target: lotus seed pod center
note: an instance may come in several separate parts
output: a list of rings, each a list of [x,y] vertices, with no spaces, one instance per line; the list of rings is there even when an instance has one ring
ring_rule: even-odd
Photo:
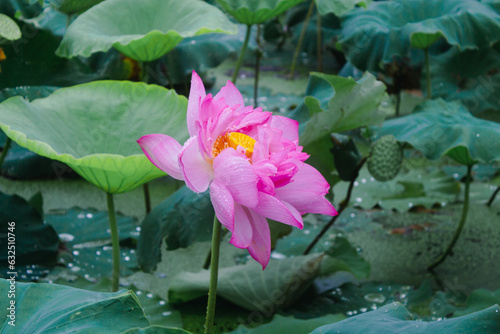
[[[245,155],[249,158],[251,158],[253,153],[253,149],[256,141],[251,137],[247,135],[241,133],[235,132],[231,132],[225,134],[218,137],[214,144],[212,151],[212,157],[215,158],[219,154],[226,148],[231,147],[236,150],[238,146],[242,147],[245,151]]]

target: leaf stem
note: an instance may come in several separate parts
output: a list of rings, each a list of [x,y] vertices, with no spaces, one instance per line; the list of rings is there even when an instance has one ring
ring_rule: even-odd
[[[461,218],[460,217],[459,225],[450,243],[443,254],[434,262],[428,266],[428,271],[432,273],[437,266],[438,266],[448,257],[457,241],[459,238],[465,224],[467,216],[469,204],[469,199],[471,176],[472,165],[467,166],[467,171],[465,189],[465,196],[464,201]]]
[[[317,16],[317,50],[318,72],[322,72],[322,34],[321,29],[322,27],[321,16],[318,11]]]
[[[248,44],[251,31],[251,25],[247,25],[247,28],[245,37],[243,45],[238,59],[236,65],[234,72],[233,71],[232,82],[235,85],[238,77],[239,71],[243,62],[244,57]]]
[[[396,94],[396,103],[395,116],[398,117],[399,117],[400,113],[401,97],[401,91],[399,90]]]
[[[210,273],[210,284],[208,296],[207,310],[204,334],[211,334],[213,331],[213,322],[215,314],[215,309],[217,290],[218,273],[219,263],[219,254],[221,238],[221,225],[218,220],[214,213],[214,218],[212,240],[211,260]]]
[[[254,104],[253,102],[254,107],[258,107],[257,99],[258,97],[258,85],[259,79],[260,61],[262,54],[261,50],[260,35],[260,24],[257,24],[257,33],[256,40],[257,44],[256,57],[255,69],[254,82]]]
[[[354,183],[358,176],[360,171],[367,159],[367,157],[363,157],[359,162],[353,175],[354,175],[350,182],[348,190],[345,199],[340,203],[340,207],[337,215],[332,217],[330,221],[326,224],[320,232],[306,249],[303,253],[303,255],[307,255],[312,249],[315,245],[327,231],[335,222],[344,210],[348,207],[352,193],[353,187],[354,187]]]
[[[113,269],[112,282],[112,291],[114,292],[118,291],[119,284],[120,270],[120,250],[118,230],[115,212],[113,194],[107,192],[107,205],[111,236],[112,242]]]
[[[143,186],[144,198],[145,202],[145,206],[146,214],[148,214],[151,210],[150,192],[149,189],[149,183],[144,183]]]
[[[500,191],[500,186],[498,186],[496,190],[495,190],[490,198],[487,203],[487,206],[491,206],[497,195]]]
[[[315,0],[311,0],[311,3],[306,16],[299,38],[294,54],[290,70],[290,79],[293,80],[294,76],[295,68],[299,52],[303,42],[305,35],[312,13],[315,4]]]
[[[11,145],[12,140],[8,137],[6,137],[6,139],[2,152],[0,156],[0,173],[4,161],[7,154]]]
[[[426,77],[427,95],[427,99],[431,99],[432,98],[431,85],[431,77],[429,61],[429,55],[428,48],[426,48],[425,50],[424,48],[425,61],[426,73]]]

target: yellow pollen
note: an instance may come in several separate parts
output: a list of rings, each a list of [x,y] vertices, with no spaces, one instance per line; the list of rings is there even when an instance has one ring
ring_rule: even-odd
[[[235,132],[231,132],[220,136],[215,141],[212,152],[212,157],[215,158],[219,154],[226,148],[231,147],[236,150],[239,145],[245,150],[245,154],[248,158],[252,157],[254,145],[256,141],[251,137],[241,133]]]

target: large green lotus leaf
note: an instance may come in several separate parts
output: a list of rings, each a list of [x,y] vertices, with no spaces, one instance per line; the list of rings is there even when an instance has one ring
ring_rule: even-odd
[[[358,82],[351,78],[346,78],[314,72],[310,77],[304,103],[287,116],[299,121],[300,144],[306,146],[328,136],[333,132],[341,132],[358,128],[364,126],[377,124],[383,121],[384,115],[376,110],[385,93],[385,86],[372,75],[366,72]]]
[[[70,26],[59,47],[56,52],[57,55],[70,58],[79,55],[87,57],[96,52],[109,50],[112,46],[124,54],[138,61],[151,61],[159,58],[171,50],[184,38],[209,33],[236,33],[236,27],[220,10],[202,1],[191,0],[187,1],[165,0],[148,0],[139,2],[134,0],[107,0],[93,7],[78,17]]]
[[[446,102],[441,99],[424,102],[418,106],[413,114],[388,121],[376,132],[377,137],[391,134],[400,141],[407,142],[422,152],[430,159],[436,160],[445,155],[464,165],[471,165],[478,162],[485,163],[496,161],[500,159],[500,124],[473,117],[464,106],[456,102]]]
[[[340,16],[344,15],[350,11],[357,5],[366,8],[371,1],[372,0],[315,0],[318,12],[322,15],[325,15],[333,12],[336,16]]]
[[[262,0],[258,1],[250,0],[216,0],[219,5],[220,5],[239,22],[248,25],[250,25],[262,23],[280,14],[302,2],[303,0]]]
[[[448,319],[445,321],[435,321],[429,322],[413,320],[413,316],[401,303],[395,302],[373,311],[355,316],[336,323],[320,327],[313,331],[311,334],[347,333],[439,333],[447,334],[462,333],[468,333],[480,328],[482,333],[497,333],[500,329],[500,307],[496,305],[475,313],[456,318]]]
[[[491,45],[500,39],[500,16],[487,5],[476,1],[462,0],[442,0],[430,1],[424,0],[402,1],[392,1],[372,2],[367,10],[362,9],[354,10],[344,17],[343,26],[343,37],[340,43],[348,59],[357,67],[364,70],[380,71],[386,63],[391,63],[395,56],[401,60],[416,57],[411,53],[412,48],[427,49],[442,37],[447,43],[462,49],[473,49]]]
[[[434,98],[440,97],[448,101],[453,100],[460,100],[468,109],[473,115],[490,118],[492,117],[485,116],[487,112],[491,112],[491,115],[498,115],[500,108],[498,97],[500,93],[500,52],[492,48],[484,48],[476,50],[466,50],[462,52],[457,48],[453,48],[438,56],[431,57],[430,65],[432,88],[432,94]],[[499,115],[493,119],[500,121]],[[424,87],[425,79],[420,81]]]
[[[245,265],[238,265],[219,269],[217,294],[223,298],[243,308],[253,311],[259,311],[266,310],[269,314],[273,314],[279,309],[290,305],[299,298],[320,272],[321,261],[324,255],[313,254],[305,256],[300,256],[278,260],[271,259],[267,268],[263,271],[260,264],[250,259]],[[182,303],[206,295],[209,290],[209,283],[210,273],[207,269],[196,273],[186,272],[178,274],[170,286],[168,295],[170,303]]]
[[[61,89],[46,98],[29,102],[20,97],[13,97],[0,104],[0,127],[6,134],[20,145],[38,154],[65,163],[87,180],[109,193],[120,193],[128,191],[142,184],[165,174],[151,163],[143,153],[136,141],[141,136],[153,133],[166,133],[183,143],[188,137],[185,121],[187,99],[159,86],[128,82],[110,81],[99,81]]]
[[[2,38],[11,41],[21,38],[21,31],[19,27],[16,23],[16,22],[6,15],[1,13],[0,14],[0,38]]]
[[[15,327],[8,325],[9,317],[3,317],[0,326],[5,334],[16,333],[49,333],[60,334],[73,332],[92,333],[98,334],[119,333],[132,327],[146,327],[150,325],[134,293],[130,291],[122,291],[114,293],[100,293],[52,284],[38,283],[15,283]],[[5,311],[10,305],[11,299],[6,296],[11,281],[0,279],[0,291],[5,294],[0,300],[0,308]]]
[[[257,334],[280,333],[307,333],[324,324],[330,324],[345,319],[345,316],[341,314],[328,314],[323,316],[309,319],[303,319],[291,317],[286,317],[279,315],[274,316],[271,322],[254,328],[249,328],[243,325],[241,325],[234,331],[229,334],[240,334],[244,333]]]

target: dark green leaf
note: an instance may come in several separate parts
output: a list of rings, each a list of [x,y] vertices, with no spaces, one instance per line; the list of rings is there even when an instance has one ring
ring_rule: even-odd
[[[201,194],[197,194],[184,186],[154,208],[146,217],[141,225],[141,232],[138,244],[138,261],[143,270],[147,272],[153,271],[160,260],[160,255],[161,251],[160,246],[164,237],[168,250],[174,250],[178,248],[185,248],[196,241],[207,241],[211,240],[211,231],[214,212],[213,208],[211,204],[208,192]]]
[[[59,239],[53,227],[44,223],[43,219],[38,210],[22,198],[16,195],[7,195],[0,192],[0,240],[2,245],[5,245],[5,249],[0,256],[0,265],[3,277],[8,270],[8,256],[13,254],[7,254],[7,245],[14,245],[15,249],[8,249],[14,252],[15,256],[15,267],[19,268],[26,265],[39,264],[53,265],[56,261],[59,247]],[[10,223],[14,223],[13,227]],[[13,241],[13,244],[8,241]]]
[[[55,333],[86,332],[98,334],[106,334],[119,333],[132,327],[147,327],[149,323],[136,297],[133,292],[124,290],[114,293],[99,293],[52,284],[38,283],[15,283],[15,327],[8,325],[9,317],[5,317],[1,320],[0,325],[4,333],[22,333],[45,332]],[[2,297],[0,301],[0,307],[5,311],[13,299]],[[0,279],[0,290],[5,291],[9,290],[10,281]]]
[[[345,237],[336,237],[333,242],[333,244],[326,252],[327,256],[322,263],[322,267],[321,270],[323,274],[331,274],[340,271],[344,271],[352,273],[356,278],[365,278],[369,277],[370,271],[370,265],[360,255],[356,249],[349,242]]]
[[[408,57],[411,63],[421,62],[423,58],[423,52],[415,53],[411,48],[426,49],[443,37],[449,45],[458,46],[461,50],[468,49],[474,49],[484,46],[489,46],[500,39],[500,22],[499,15],[486,5],[477,1],[459,0],[438,0],[432,1],[418,0],[416,1],[386,1],[372,2],[367,10],[361,9],[355,9],[345,16],[343,23],[343,38],[340,42],[347,58],[357,67],[363,70],[379,71],[384,68],[385,64],[393,62],[394,57],[401,61]]]
[[[500,124],[473,117],[462,104],[454,102],[449,103],[439,99],[424,102],[418,106],[413,114],[385,122],[382,128],[376,131],[377,137],[391,134],[400,141],[407,142],[422,152],[430,159],[438,159],[445,155],[464,165],[471,165],[478,162],[485,163],[496,161],[500,159]]]
[[[459,317],[485,309],[494,305],[500,305],[500,290],[493,291],[489,291],[485,289],[479,289],[475,290],[469,295],[465,309],[459,309],[454,312],[454,317]]]
[[[304,103],[288,116],[299,121],[300,125],[299,129],[301,144],[306,146],[334,132],[341,132],[382,122],[384,117],[381,113],[377,112],[377,108],[385,92],[385,86],[372,75],[367,72],[358,82],[351,78],[345,78],[315,72],[311,74]]]
[[[248,328],[243,325],[240,325],[237,330],[230,333],[235,334],[247,333],[256,334],[281,333],[308,333],[323,324],[333,323],[345,319],[345,316],[340,314],[329,314],[327,315],[310,319],[299,319],[291,317],[286,317],[276,314],[271,322],[254,328]]]
[[[223,298],[239,306],[252,311],[258,311],[271,315],[279,309],[292,304],[309,287],[313,280],[319,273],[321,260],[323,256],[315,254],[307,256],[301,256],[279,260],[272,259],[264,271],[260,264],[253,260],[244,265],[240,265],[219,269],[217,294]],[[174,303],[185,302],[207,294],[209,287],[209,271],[202,271],[197,273],[180,273],[172,283],[169,289],[169,302]]]
[[[310,334],[325,334],[341,332],[350,333],[391,333],[395,332],[414,333],[439,333],[448,334],[464,332],[469,332],[480,327],[482,332],[487,333],[495,333],[500,330],[500,309],[498,305],[493,306],[487,309],[468,315],[443,321],[424,322],[420,321],[415,321],[411,313],[400,303],[396,302],[385,306],[377,310],[355,316],[339,322],[321,327],[315,330]]]
[[[460,100],[474,116],[494,120],[500,122],[500,106],[498,102],[498,97],[500,94],[500,52],[492,48],[485,48],[477,50],[461,50],[458,48],[453,48],[448,51],[438,56],[431,57],[430,62],[430,66],[432,85],[432,94],[434,98],[440,97],[448,101],[455,100]],[[425,85],[425,80],[421,80],[421,84]],[[494,117],[488,116],[488,112]]]
[[[336,134],[332,134],[333,147],[330,152],[332,152],[336,170],[339,174],[340,178],[345,181],[350,181],[354,179],[358,176],[357,173],[354,173],[361,159],[361,156],[353,140],[349,137],[344,135]]]

